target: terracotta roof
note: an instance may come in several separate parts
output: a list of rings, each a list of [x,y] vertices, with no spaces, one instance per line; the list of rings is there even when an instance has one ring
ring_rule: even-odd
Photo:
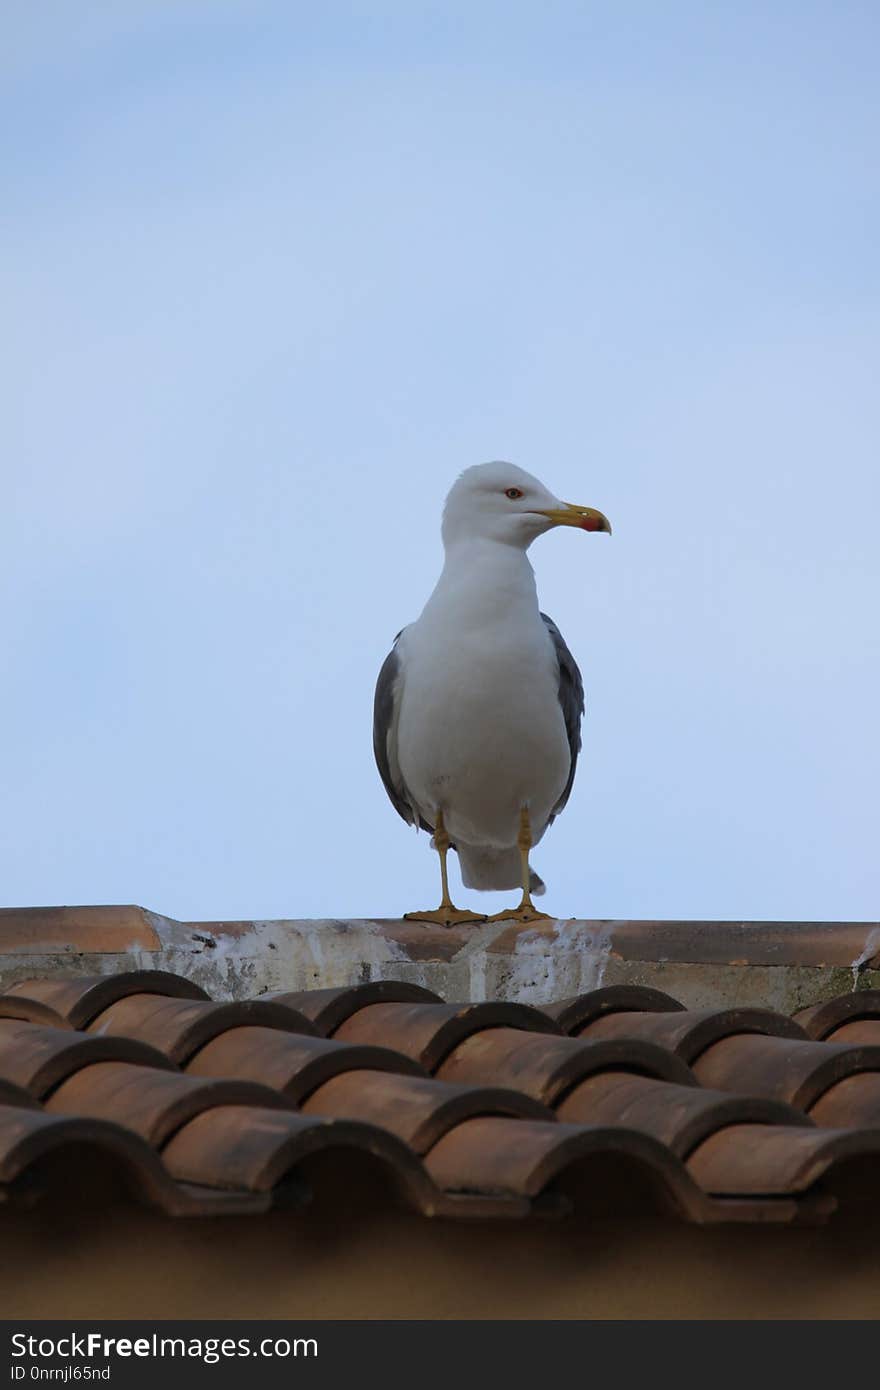
[[[693,1222],[822,1220],[847,1197],[856,1159],[880,1177],[880,991],[860,990],[804,1010],[793,1018],[758,1007],[690,1010],[657,989],[630,985],[606,986],[541,1009],[511,1002],[450,1004],[418,985],[385,981],[218,1004],[190,980],[158,970],[110,975],[21,979],[0,993],[0,1200],[34,1199],[64,1168],[46,1158],[86,1144],[117,1159],[139,1198],[171,1215],[261,1211],[306,1199],[308,1167],[340,1147],[386,1167],[405,1202],[427,1215],[519,1217],[570,1210],[578,1184],[599,1158],[653,1191],[659,1204]]]

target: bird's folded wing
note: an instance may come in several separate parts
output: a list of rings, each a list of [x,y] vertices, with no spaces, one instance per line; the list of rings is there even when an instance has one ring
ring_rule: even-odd
[[[559,672],[558,696],[567,732],[571,759],[569,773],[563,792],[553,810],[549,824],[564,809],[572,790],[581,743],[581,721],[584,710],[584,694],[581,673],[575,660],[557,626],[548,615],[541,613],[541,618],[546,626],[555,650]]]
[[[373,745],[376,764],[389,798],[400,816],[409,824],[415,823],[417,814],[412,797],[408,793],[400,771],[397,755],[397,731],[403,674],[401,659],[398,650],[399,632],[395,638],[394,643],[380,670],[374,695]],[[434,828],[418,815],[418,825],[432,834]]]

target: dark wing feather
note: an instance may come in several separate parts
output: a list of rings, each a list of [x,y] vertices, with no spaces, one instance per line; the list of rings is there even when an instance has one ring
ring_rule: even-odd
[[[558,694],[567,732],[571,759],[567,782],[550,818],[550,823],[564,809],[572,790],[581,743],[581,721],[584,710],[584,694],[581,674],[576,662],[557,626],[548,615],[541,613],[541,617],[547,628],[555,649],[559,671],[559,681]]]
[[[406,795],[406,789],[401,781],[396,780],[392,772],[389,742],[395,738],[396,712],[396,702],[399,697],[400,661],[397,652],[397,642],[401,635],[399,631],[394,640],[394,644],[380,670],[375,690],[373,724],[373,746],[376,765],[389,798],[399,815],[409,824],[414,824],[415,813]],[[433,834],[433,828],[419,816],[419,826]]]

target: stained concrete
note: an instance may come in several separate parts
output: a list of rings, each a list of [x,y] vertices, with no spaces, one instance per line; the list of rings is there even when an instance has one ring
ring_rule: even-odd
[[[449,1000],[507,999],[539,1005],[604,985],[634,982],[665,990],[690,1008],[742,1005],[770,1007],[787,1013],[856,988],[880,987],[880,923],[621,922],[568,919],[525,926],[506,921],[450,930],[387,919],[335,919],[184,923],[138,907],[101,907],[0,910],[0,989],[26,977],[50,974],[103,974],[135,969],[164,969],[189,977],[216,999],[240,999],[274,991],[339,986],[380,979],[404,980],[425,986]]]

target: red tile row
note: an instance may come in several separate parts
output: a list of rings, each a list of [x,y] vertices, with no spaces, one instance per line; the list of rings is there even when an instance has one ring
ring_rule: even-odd
[[[34,1176],[48,1152],[87,1142],[114,1154],[143,1198],[167,1211],[259,1210],[302,1193],[301,1167],[317,1153],[340,1148],[365,1154],[388,1167],[404,1200],[431,1214],[521,1214],[548,1201],[561,1201],[573,1173],[609,1156],[650,1183],[665,1204],[692,1220],[795,1219],[826,1212],[836,1178],[856,1156],[880,1165],[880,1044],[847,1030],[880,1025],[880,992],[862,991],[803,1012],[795,1021],[765,1009],[688,1010],[659,990],[611,986],[541,1009],[508,1003],[448,1004],[417,986],[388,982],[216,1004],[184,978],[161,972],[133,972],[115,977],[24,980],[0,995],[0,1181],[11,1195]]]

